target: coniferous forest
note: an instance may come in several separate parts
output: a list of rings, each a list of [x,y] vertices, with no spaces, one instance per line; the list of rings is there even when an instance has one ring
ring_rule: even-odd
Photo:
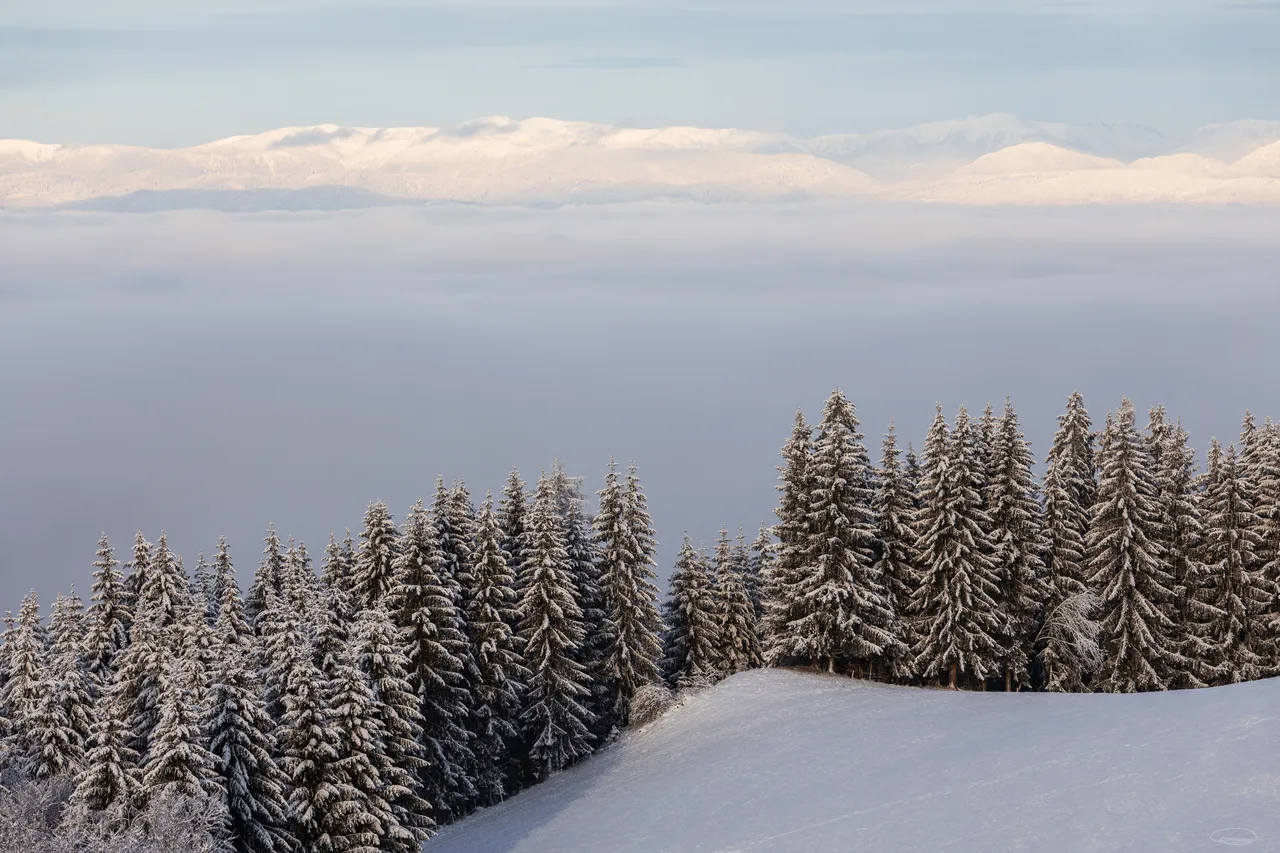
[[[398,520],[384,502],[370,504],[356,535],[332,536],[320,554],[269,529],[252,573],[240,571],[226,540],[188,566],[160,533],[153,543],[140,532],[126,554],[99,541],[88,605],[73,591],[54,600],[46,619],[33,593],[6,619],[0,655],[0,831],[29,850],[186,850],[232,853],[409,853],[439,827],[502,800],[607,746],[625,728],[654,718],[678,695],[755,666],[790,666],[918,687],[1011,691],[1132,692],[1217,686],[1280,674],[1280,426],[1246,417],[1237,443],[1210,443],[1203,461],[1180,424],[1157,406],[1142,425],[1128,400],[1095,425],[1078,393],[1070,396],[1039,475],[1012,404],[947,419],[939,407],[918,454],[888,427],[874,460],[851,402],[837,389],[812,427],[799,412],[782,448],[775,523],[750,536],[723,529],[709,550],[684,537],[661,603],[655,561],[657,539],[637,471],[610,466],[594,503],[558,463],[530,488],[514,470],[496,498],[437,480],[430,505],[419,500]]]

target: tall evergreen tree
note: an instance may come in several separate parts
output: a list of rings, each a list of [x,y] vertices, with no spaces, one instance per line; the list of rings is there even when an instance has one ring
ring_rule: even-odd
[[[529,775],[536,781],[590,753],[590,713],[582,703],[590,693],[582,665],[576,659],[577,647],[583,640],[582,614],[574,596],[574,586],[552,481],[543,475],[539,482],[527,529],[525,577],[520,608],[522,614],[521,635],[530,672],[521,720],[528,748]]]
[[[1044,501],[1043,520],[1045,539],[1044,561],[1046,582],[1045,627],[1040,636],[1040,657],[1048,691],[1073,692],[1083,690],[1088,673],[1079,669],[1084,658],[1075,642],[1088,637],[1093,614],[1088,605],[1097,601],[1088,595],[1086,543],[1096,491],[1096,467],[1092,424],[1079,393],[1075,391],[1069,399],[1065,413],[1058,418],[1058,427],[1048,456],[1043,486]],[[1084,625],[1085,632],[1061,630],[1078,624]],[[1055,618],[1055,611],[1065,607],[1061,616],[1072,615],[1073,619]]]
[[[431,804],[435,821],[443,825],[461,814],[477,793],[468,772],[474,759],[469,747],[469,733],[466,727],[470,697],[463,664],[469,650],[453,587],[442,574],[443,561],[432,520],[419,500],[409,512],[402,527],[395,570],[395,583],[389,604],[396,624],[401,628],[407,649],[409,685],[420,702],[427,767],[422,771],[423,797]]]
[[[1090,582],[1100,600],[1100,635],[1105,657],[1093,687],[1104,692],[1129,692],[1166,689],[1168,673],[1179,657],[1170,633],[1174,627],[1163,609],[1172,596],[1172,582],[1157,543],[1161,526],[1156,482],[1147,446],[1135,428],[1133,405],[1125,400],[1116,414],[1108,418],[1098,456],[1101,475],[1088,538],[1088,558],[1092,575]]]
[[[121,825],[131,817],[134,804],[138,799],[142,786],[140,756],[129,747],[132,733],[126,716],[128,709],[115,698],[113,686],[95,708],[94,719],[87,745],[83,769],[76,778],[73,805],[90,812],[107,812],[114,825]]]
[[[487,494],[477,521],[472,593],[468,599],[472,652],[478,676],[472,686],[471,727],[477,770],[476,784],[480,806],[492,805],[509,795],[509,780],[516,775],[512,765],[518,762],[509,749],[518,737],[523,686],[529,674],[522,661],[516,629],[520,620],[515,577],[508,563],[508,555],[502,548],[503,531],[498,526],[491,495]]]
[[[972,424],[962,407],[950,435],[939,407],[926,441],[920,488],[922,506],[917,521],[917,550],[920,555],[921,584],[912,598],[913,634],[916,638],[914,669],[927,679],[946,672],[949,686],[956,688],[963,674],[981,681],[998,669],[1000,619],[994,602],[999,593],[998,578],[983,531],[991,524],[982,509],[981,481]]]
[[[92,603],[87,616],[85,650],[85,666],[95,682],[95,692],[105,691],[114,678],[116,660],[128,644],[128,633],[132,615],[126,608],[123,576],[105,532],[99,540],[94,569],[91,596]]]
[[[22,599],[17,619],[16,630],[6,644],[8,664],[7,680],[0,694],[0,716],[8,721],[4,747],[14,755],[25,756],[31,751],[36,734],[35,729],[43,691],[43,681],[48,656],[37,596],[34,590]]]
[[[360,609],[373,607],[380,603],[385,603],[394,583],[398,536],[390,510],[385,502],[378,501],[369,505],[364,517],[364,528],[360,534],[361,543],[357,555],[355,572],[352,581],[352,592],[355,605]]]
[[[1011,402],[1007,399],[1002,416],[995,422],[988,471],[987,506],[990,517],[992,556],[998,580],[997,608],[1003,623],[998,639],[1006,692],[1029,682],[1029,663],[1048,592],[1043,576],[1042,557],[1045,547],[1039,501],[1031,471],[1032,455]]]
[[[808,546],[790,591],[796,613],[784,629],[788,655],[824,663],[828,671],[834,672],[838,660],[848,660],[858,669],[868,670],[878,661],[890,662],[906,651],[900,639],[900,627],[874,565],[876,529],[872,508],[872,471],[853,406],[838,388],[828,399],[818,428],[809,469],[812,488],[808,501]]]
[[[372,756],[382,783],[376,794],[386,801],[392,820],[385,822],[380,848],[388,853],[415,853],[428,837],[433,826],[429,803],[422,798],[420,774],[427,766],[422,745],[421,711],[408,679],[408,662],[396,628],[383,603],[360,612],[356,633],[356,663],[370,689],[373,715],[380,741]]]
[[[93,695],[90,676],[83,666],[84,615],[82,602],[73,590],[70,596],[59,596],[51,611],[52,642],[46,671],[43,675],[25,762],[27,774],[35,778],[77,774],[84,769],[83,761],[93,719]]]
[[[501,546],[503,552],[508,555],[508,565],[514,577],[518,577],[520,569],[524,562],[523,544],[528,512],[528,501],[525,485],[517,469],[513,468],[504,487],[499,502],[496,518],[503,535]]]
[[[887,602],[903,632],[902,640],[910,647],[917,639],[909,635],[907,615],[911,597],[918,584],[917,557],[913,527],[915,516],[915,496],[901,463],[894,427],[891,423],[883,441],[881,463],[878,471],[872,509],[877,525],[877,537],[880,547],[876,571],[884,588]],[[901,654],[893,661],[893,674],[900,679],[912,675],[912,658],[910,654]]]
[[[749,547],[748,591],[756,611],[757,624],[763,635],[764,627],[763,618],[767,583],[771,572],[776,550],[772,529],[762,522],[756,537]]]
[[[763,632],[765,660],[772,666],[786,662],[791,654],[790,636],[787,628],[798,616],[797,599],[792,590],[804,562],[809,540],[809,502],[814,488],[810,469],[812,453],[812,433],[801,412],[797,411],[792,432],[781,453],[784,464],[778,468],[780,501],[775,511],[778,521],[775,531],[778,538],[776,557],[765,580]]]
[[[604,488],[600,493],[600,505],[595,525],[600,557],[601,579],[612,632],[611,642],[605,662],[605,670],[613,691],[612,715],[620,725],[626,725],[631,698],[641,686],[661,680],[657,662],[661,655],[661,621],[657,606],[654,564],[656,542],[644,495],[633,462],[624,483],[619,481],[615,464],[611,461]]]
[[[1254,476],[1257,487],[1255,513],[1258,541],[1257,554],[1262,582],[1272,597],[1263,621],[1266,637],[1263,666],[1268,676],[1280,673],[1280,426],[1267,419],[1263,428],[1256,472]]]
[[[142,795],[148,802],[166,790],[188,797],[219,797],[223,794],[216,774],[214,757],[208,750],[191,683],[191,673],[181,659],[167,656],[169,660],[158,681],[158,718],[142,768],[143,780]]]
[[[664,676],[671,685],[678,688],[707,686],[719,677],[720,622],[718,618],[716,594],[705,555],[696,550],[686,532],[674,569],[668,581],[668,598],[664,607],[664,654],[662,666]]]
[[[1251,485],[1233,444],[1224,452],[1215,439],[1210,452],[1210,471],[1206,491],[1205,558],[1209,584],[1203,593],[1212,609],[1212,620],[1206,628],[1207,672],[1212,683],[1225,684],[1253,680],[1263,675],[1267,640],[1262,622],[1272,597],[1263,580],[1257,555],[1259,544]]]
[[[714,593],[718,640],[715,659],[717,669],[725,676],[761,666],[760,643],[754,609],[745,583],[741,555],[730,541],[727,530],[722,528],[716,552]]]
[[[197,562],[189,583],[189,592],[194,606],[204,605],[205,619],[211,625],[216,620],[218,604],[213,586],[213,577],[212,568],[206,560],[203,551],[199,551],[197,558]]]
[[[124,610],[131,615],[136,615],[140,593],[150,566],[152,545],[146,540],[141,531],[135,533],[135,538],[130,562],[126,566],[127,571],[124,583]]]
[[[270,607],[272,596],[278,596],[282,593],[285,561],[283,547],[273,524],[269,524],[262,559],[256,572],[245,602],[245,610],[247,621],[257,629],[260,616]]]

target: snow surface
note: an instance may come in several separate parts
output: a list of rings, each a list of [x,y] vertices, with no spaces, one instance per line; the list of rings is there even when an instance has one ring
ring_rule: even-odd
[[[1280,128],[1261,122],[1215,126],[1199,141],[1206,150],[1244,152],[1228,161],[1198,150],[1175,150],[1176,144],[1144,129],[1109,125],[1079,127],[1031,122],[999,114],[870,134],[846,134],[803,140],[779,133],[688,127],[641,129],[540,118],[484,117],[449,128],[290,127],[176,150],[110,145],[51,145],[21,140],[0,140],[0,207],[70,206],[106,210],[305,208],[309,205],[354,206],[430,201],[509,205],[577,204],[664,199],[746,202],[817,198],[861,198],[977,204],[1182,203],[1280,203]]]
[[[1203,690],[1133,695],[1078,695],[978,693],[881,686],[837,677],[759,669],[732,677],[584,763],[496,807],[479,812],[426,844],[428,853],[685,853],[819,853],[923,851],[1214,851],[1243,840],[1250,851],[1280,850],[1280,721],[1280,679]]]

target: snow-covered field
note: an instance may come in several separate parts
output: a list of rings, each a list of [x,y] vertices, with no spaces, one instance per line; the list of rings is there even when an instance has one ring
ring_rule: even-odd
[[[835,677],[763,669],[735,676],[586,762],[494,808],[478,813],[427,843],[429,853],[685,853],[820,853],[926,851],[1149,851],[1280,850],[1280,679],[1228,687],[1160,694],[1114,695],[986,694],[877,686]]]
[[[43,144],[26,140],[0,140],[0,207],[68,206],[127,211],[191,208],[250,209],[333,209],[433,201],[510,205],[583,204],[660,199],[751,202],[805,198],[847,198],[982,204],[1250,203],[1280,205],[1280,122],[1243,121],[1203,128],[1187,140],[1168,140],[1153,131],[1112,125],[1068,126],[993,115],[874,133],[830,135],[806,140],[780,133],[689,127],[642,129],[540,118],[489,117],[446,128],[361,128],[330,125],[286,128],[179,149],[160,149],[114,145]]]

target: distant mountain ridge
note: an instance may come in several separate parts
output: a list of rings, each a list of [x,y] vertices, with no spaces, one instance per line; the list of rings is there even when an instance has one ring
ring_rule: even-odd
[[[444,128],[366,128],[323,125],[284,128],[176,150],[114,145],[52,145],[23,140],[0,140],[0,206],[12,208],[66,207],[129,211],[206,207],[221,209],[332,209],[430,201],[509,205],[586,204],[658,199],[716,202],[754,202],[803,198],[854,198],[982,204],[1177,203],[1280,203],[1280,122],[1245,121],[1209,126],[1184,139],[1171,139],[1142,126],[1099,123],[1081,126],[1029,121],[997,114],[869,133],[827,135],[805,140],[784,133],[689,127],[642,129],[542,118],[487,117]]]

